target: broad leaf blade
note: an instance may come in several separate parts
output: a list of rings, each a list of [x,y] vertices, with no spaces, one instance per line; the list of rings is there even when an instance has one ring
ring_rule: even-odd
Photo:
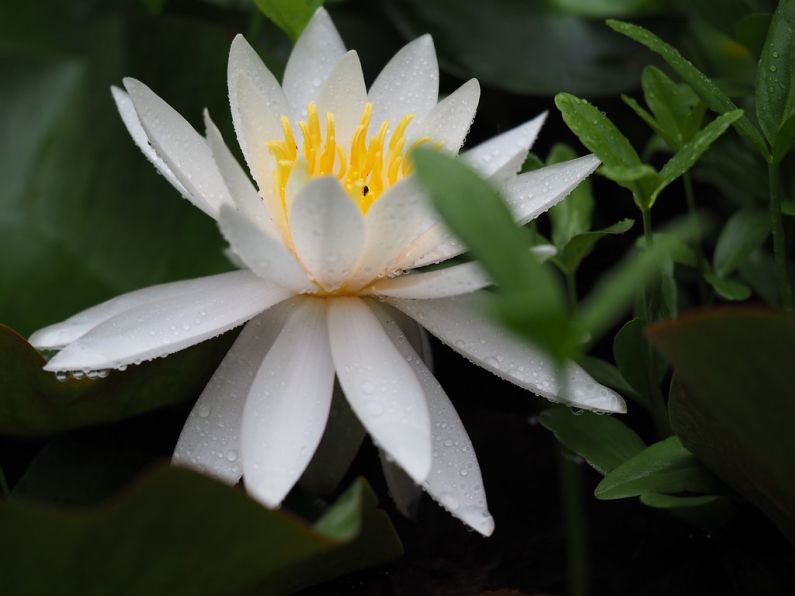
[[[771,21],[763,47],[757,72],[756,93],[756,101],[757,115],[760,126],[771,146],[776,142],[781,127],[795,112],[795,30],[795,0],[780,0]]]
[[[756,209],[743,209],[734,214],[728,221],[721,231],[717,241],[713,258],[713,266],[718,277],[725,277],[731,273],[765,241],[770,233],[770,218],[766,212]]]

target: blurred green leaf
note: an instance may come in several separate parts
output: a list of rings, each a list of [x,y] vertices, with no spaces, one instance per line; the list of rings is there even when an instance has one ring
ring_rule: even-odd
[[[577,360],[581,367],[599,383],[607,386],[636,401],[642,400],[635,390],[628,384],[616,366],[605,360],[591,356],[582,356]]]
[[[462,162],[453,157],[432,149],[418,148],[414,153],[416,174],[437,210],[442,214],[445,223],[467,246],[474,257],[478,259],[501,290],[501,314],[511,319],[517,315],[522,321],[512,320],[538,345],[555,357],[562,358],[569,355],[572,340],[564,307],[565,302],[560,284],[528,249],[528,232],[516,225],[509,209],[495,188]]]
[[[626,95],[621,95],[622,99],[626,105],[630,107],[663,141],[668,147],[673,147],[672,142],[663,140],[668,136],[668,132],[662,128],[653,115],[639,104],[636,100]]]
[[[751,295],[751,291],[749,287],[743,283],[735,280],[720,277],[712,273],[705,273],[704,278],[717,293],[724,299],[735,301],[743,301],[748,299]]]
[[[156,283],[220,272],[231,268],[222,253],[223,242],[214,222],[188,203],[155,170],[132,142],[118,114],[108,88],[130,74],[140,77],[194,123],[199,123],[202,106],[207,105],[217,117],[228,113],[225,85],[229,37],[224,27],[186,19],[125,19],[110,8],[94,12],[80,2],[49,2],[45,5],[9,0],[0,4],[0,39],[0,71],[4,82],[0,89],[0,179],[0,253],[15,257],[0,259],[0,320],[26,334],[117,294]]]
[[[720,483],[696,459],[682,444],[678,437],[672,436],[648,447],[608,473],[595,489],[595,497],[604,500],[618,499],[650,493],[676,494],[682,492],[692,492],[709,493],[720,488]]]
[[[595,414],[591,412],[575,412],[564,406],[556,406],[545,409],[540,415],[539,421],[546,428],[551,431],[562,445],[585,459],[595,470],[604,475],[645,449],[645,444],[635,432],[615,417]]]
[[[777,312],[751,308],[725,308],[691,315],[676,321],[658,324],[648,330],[649,338],[672,364],[684,391],[672,392],[669,406],[672,427],[687,447],[726,482],[763,510],[791,541],[795,542],[795,478],[792,455],[795,451],[795,435],[792,431],[792,422],[795,418],[795,402],[792,391],[795,386],[795,369],[792,365],[792,347],[795,343],[795,317]]]
[[[732,112],[738,109],[734,103],[716,84],[671,46],[649,31],[639,26],[615,20],[608,20],[607,24],[613,29],[647,47],[661,56],[665,61],[701,98],[709,108],[721,114]],[[750,121],[747,116],[741,116],[734,124],[737,131],[749,141],[766,160],[771,159],[767,144],[757,128]]]
[[[552,240],[555,246],[560,250],[575,236],[589,230],[591,225],[591,217],[594,205],[590,180],[586,179],[577,186],[566,199],[553,206],[548,212],[552,228]],[[575,151],[567,145],[558,143],[552,147],[547,159],[547,165],[568,161],[578,157]]]
[[[76,509],[48,506],[14,497],[0,504],[0,531],[8,548],[1,548],[0,567],[4,591],[11,594],[151,595],[236,594],[242,593],[285,594],[357,569],[384,562],[400,554],[402,548],[386,515],[376,508],[376,499],[364,480],[356,481],[313,526],[286,512],[267,510],[240,491],[185,469],[165,467],[155,469],[115,499],[97,507]]]
[[[669,258],[679,244],[695,236],[696,228],[693,221],[686,221],[669,228],[667,233],[656,235],[653,246],[635,252],[625,258],[609,272],[603,275],[595,287],[581,305],[578,314],[578,321],[582,328],[590,333],[592,340],[600,336],[626,308],[640,287],[659,270],[660,261],[665,258]]]
[[[129,367],[125,372],[113,371],[106,379],[57,381],[55,374],[42,370],[45,360],[26,340],[7,327],[0,325],[0,434],[14,436],[42,436],[77,428],[121,420],[153,410],[182,402],[198,395],[232,343],[235,333],[229,333],[179,352],[168,357]]]
[[[723,278],[730,274],[753,252],[762,245],[770,234],[770,218],[766,212],[758,209],[742,209],[734,214],[728,221],[721,231],[716,243],[713,259],[713,265],[716,275]]]
[[[296,41],[306,25],[319,7],[323,4],[323,0],[253,0],[258,9],[288,35],[292,41]]]
[[[772,147],[775,143],[782,125],[795,114],[795,30],[795,0],[780,0],[777,9],[773,15],[761,55],[757,72],[756,95],[757,117],[761,128]]]
[[[710,531],[717,527],[725,526],[736,514],[736,508],[726,496],[716,495],[703,495],[681,496],[656,493],[648,493],[639,496],[641,503],[652,508],[665,510],[677,517],[682,519],[705,530]]]
[[[459,78],[477,77],[482,84],[519,94],[550,95],[562,91],[592,96],[608,96],[632,88],[644,62],[632,49],[632,45],[610,34],[600,22],[592,21],[568,14],[544,1],[510,0],[424,0],[389,0],[386,4],[389,15],[406,39],[413,39],[424,33],[432,34],[443,70]]]
[[[776,135],[773,147],[773,162],[777,164],[781,162],[786,157],[795,141],[795,113],[783,122]]]
[[[643,14],[660,10],[664,4],[659,0],[551,0],[551,4],[568,13],[595,18],[600,18],[620,16],[627,16],[637,14]]]
[[[747,48],[755,60],[759,60],[764,47],[766,37],[771,23],[772,15],[767,13],[756,13],[745,16],[735,23],[735,39]]]
[[[566,272],[573,273],[579,266],[582,260],[590,254],[598,241],[607,236],[623,234],[632,228],[634,224],[634,220],[630,219],[624,219],[604,229],[576,234],[564,246],[553,260],[560,268]]]
[[[707,151],[714,141],[718,139],[727,130],[729,126],[743,116],[743,110],[736,110],[721,115],[693,136],[693,138],[686,142],[663,167],[660,172],[661,179],[650,196],[650,206],[653,205],[660,193],[669,185],[693,166],[703,153]]]
[[[721,496],[715,495],[706,495],[680,496],[656,493],[648,493],[640,496],[641,503],[650,507],[661,509],[673,509],[697,507],[710,504],[722,498]]]

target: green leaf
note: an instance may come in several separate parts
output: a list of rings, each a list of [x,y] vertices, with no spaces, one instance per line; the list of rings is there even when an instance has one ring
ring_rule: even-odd
[[[323,0],[254,0],[254,3],[261,12],[287,34],[292,41],[296,41],[306,25],[319,7],[323,4]]]
[[[571,238],[560,251],[554,260],[565,272],[572,272],[576,271],[582,260],[590,254],[598,241],[607,236],[623,234],[632,228],[634,224],[634,220],[630,219],[624,219],[604,229],[588,232],[580,233]]]
[[[690,169],[718,138],[727,130],[729,126],[743,116],[742,109],[720,115],[699,132],[676,152],[672,158],[666,163],[660,172],[660,181],[652,193],[649,201],[652,206],[661,192],[676,179]]]
[[[676,494],[682,492],[698,492],[709,493],[720,488],[720,484],[696,459],[682,444],[678,437],[673,436],[652,445],[614,469],[595,488],[595,497],[604,500],[618,499],[650,493]]]
[[[648,493],[640,496],[640,501],[645,505],[653,508],[664,509],[670,509],[691,508],[711,504],[723,497],[716,495],[707,495],[679,496],[655,493]]]
[[[756,13],[742,17],[735,25],[735,39],[747,48],[755,60],[758,61],[763,51],[766,37],[771,23],[772,15],[765,13]]]
[[[756,209],[742,209],[734,214],[728,221],[721,231],[717,240],[713,260],[713,266],[717,277],[726,277],[731,273],[753,252],[762,245],[770,234],[770,222],[769,215],[764,211]]]
[[[783,123],[777,133],[773,146],[773,163],[778,164],[787,156],[795,140],[795,114],[793,114]]]
[[[711,273],[705,273],[704,278],[716,292],[723,298],[727,300],[738,301],[743,301],[748,299],[751,294],[751,289],[744,283],[734,280],[720,277]]]
[[[425,188],[432,202],[454,234],[464,242],[502,291],[500,299],[502,314],[510,324],[525,333],[542,348],[561,359],[568,354],[573,339],[568,332],[568,322],[563,306],[565,302],[560,284],[528,249],[528,232],[516,225],[509,209],[495,188],[462,162],[453,157],[432,149],[419,148],[413,153],[417,177]]]
[[[152,284],[216,273],[231,269],[222,252],[224,244],[214,222],[181,197],[138,150],[125,129],[108,89],[130,73],[146,82],[201,130],[201,110],[206,105],[216,117],[228,114],[225,86],[229,36],[226,27],[193,19],[126,19],[109,7],[93,10],[78,2],[29,3],[18,0],[0,2],[0,22],[10,25],[0,33],[0,106],[0,180],[0,254],[15,256],[0,259],[0,320],[26,334],[118,294]],[[186,64],[201,65],[201,69],[185,68]]]
[[[541,413],[539,420],[542,425],[553,433],[559,442],[570,450],[584,458],[598,472],[604,475],[645,449],[645,445],[635,432],[616,418],[611,416],[595,414],[591,412],[575,412],[564,406],[549,407]]]
[[[551,95],[563,91],[591,96],[608,96],[630,89],[634,86],[644,61],[636,52],[634,45],[611,34],[600,22],[576,17],[545,2],[518,0],[490,0],[486,6],[482,0],[389,0],[385,6],[390,19],[408,41],[428,32],[433,36],[442,70],[461,79],[475,77],[486,86],[525,95]],[[473,40],[477,40],[477,51],[473,51]]]
[[[667,258],[676,250],[677,245],[695,236],[696,228],[691,220],[680,223],[669,229],[667,233],[655,237],[655,242],[652,247],[639,251],[627,257],[611,271],[604,275],[581,305],[577,318],[578,326],[590,333],[592,340],[599,337],[627,307],[640,287],[659,270],[659,263],[662,259]]]
[[[664,138],[671,148],[678,149],[693,136],[699,128],[700,118],[695,121],[694,113],[698,116],[697,107],[700,103],[699,99],[688,85],[675,83],[661,70],[653,66],[644,67],[642,78],[642,85],[646,102],[651,110]]]
[[[267,510],[240,491],[185,469],[162,467],[152,471],[112,501],[93,508],[64,508],[12,497],[0,505],[0,532],[14,548],[5,550],[0,565],[4,591],[10,594],[26,593],[99,595],[166,594],[177,595],[259,593],[286,594],[354,570],[384,562],[401,553],[401,546],[385,514],[376,508],[376,498],[363,480],[356,481],[313,526],[286,512]]]
[[[671,46],[649,31],[639,26],[624,22],[609,19],[606,24],[616,31],[634,40],[659,54],[672,69],[681,77],[706,104],[709,108],[721,114],[732,112],[738,109],[736,105],[716,84]],[[733,123],[738,132],[749,141],[766,160],[770,160],[770,153],[767,144],[757,128],[750,121],[747,116],[743,116]]]
[[[683,391],[672,392],[669,407],[672,426],[685,445],[726,482],[763,510],[791,540],[795,543],[795,476],[792,472],[792,455],[795,451],[795,435],[792,431],[795,408],[792,391],[795,386],[795,369],[792,365],[792,347],[795,343],[795,319],[791,315],[755,308],[723,308],[652,326],[648,332],[649,338],[672,364]]]
[[[613,355],[621,375],[642,398],[643,404],[648,405],[654,390],[650,385],[649,374],[650,366],[653,365],[656,375],[655,380],[658,386],[667,371],[664,363],[645,338],[644,332],[647,322],[640,319],[634,319],[624,324],[615,337],[613,343]]]
[[[591,225],[591,217],[594,205],[590,180],[586,178],[572,191],[566,199],[553,206],[548,212],[552,228],[552,240],[555,246],[560,250],[575,236],[589,230]],[[575,159],[578,155],[569,146],[562,144],[555,144],[547,157],[547,164],[550,165]]]
[[[795,114],[795,31],[795,0],[780,0],[771,21],[761,55],[757,72],[756,91],[756,105],[759,124],[770,145],[774,145],[782,125]]]
[[[647,164],[641,164],[635,166],[605,165],[600,168],[598,173],[622,185],[632,189],[633,183],[648,180],[651,185],[656,185],[659,180],[659,176],[656,170],[651,166]]]
[[[566,93],[561,93],[555,96],[555,103],[567,125],[583,144],[601,160],[605,166],[613,168],[638,168],[643,165],[637,153],[628,140],[605,114],[585,100]]]
[[[727,497],[718,495],[703,495],[681,496],[653,493],[640,495],[639,500],[645,505],[652,508],[665,510],[677,517],[686,521],[707,531],[724,526],[736,516],[736,508]]]
[[[635,390],[626,381],[616,366],[605,360],[591,356],[581,356],[577,361],[583,369],[599,383],[607,386],[636,401],[642,400]]]
[[[625,104],[631,108],[659,137],[663,138],[667,137],[667,133],[655,119],[653,115],[644,108],[634,99],[623,94],[621,97]],[[672,147],[671,143],[666,141],[668,147]]]
[[[165,358],[158,359],[120,371],[113,371],[106,379],[57,381],[55,374],[42,370],[45,360],[26,340],[7,327],[0,325],[0,434],[15,436],[41,436],[78,428],[120,420],[185,401],[198,395],[230,346],[236,333],[230,333],[213,340],[209,340]]]
[[[661,2],[657,0],[551,0],[551,4],[569,13],[595,18],[603,18],[611,16],[627,16],[635,14],[644,14],[661,9]]]

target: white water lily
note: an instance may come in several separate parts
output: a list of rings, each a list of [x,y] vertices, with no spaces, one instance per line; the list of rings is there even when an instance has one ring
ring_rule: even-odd
[[[326,429],[336,378],[353,413],[385,455],[385,466],[393,495],[406,504],[397,467],[458,518],[486,536],[493,531],[477,460],[459,417],[422,356],[422,326],[453,349],[502,378],[551,400],[559,399],[556,370],[545,357],[478,315],[475,301],[489,281],[477,264],[467,263],[427,272],[414,272],[418,267],[452,258],[465,250],[441,225],[411,174],[410,148],[427,143],[457,154],[474,117],[480,89],[474,78],[438,103],[438,67],[431,37],[420,37],[399,51],[367,90],[356,51],[347,52],[327,13],[321,8],[309,23],[290,56],[281,86],[241,35],[232,43],[227,74],[234,130],[257,188],[250,182],[205,111],[206,137],[202,137],[172,108],[141,82],[129,78],[112,92],[126,126],[143,153],[180,193],[217,222],[242,270],[156,286],[125,294],[35,333],[30,342],[42,349],[61,349],[44,367],[51,372],[81,372],[117,369],[170,354],[243,325],[243,329],[195,405],[177,444],[173,461],[200,469],[232,484],[243,478],[248,492],[269,507],[277,507],[306,470]],[[599,165],[593,155],[520,175],[516,175],[544,121],[544,114],[464,153],[462,158],[502,188],[520,225],[555,205]],[[571,363],[567,370],[568,404],[606,412],[625,411],[622,399]]]

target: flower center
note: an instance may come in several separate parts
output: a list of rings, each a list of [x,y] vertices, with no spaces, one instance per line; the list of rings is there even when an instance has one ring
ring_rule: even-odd
[[[383,192],[411,173],[412,167],[409,156],[413,148],[430,141],[430,137],[420,137],[406,147],[405,132],[414,115],[409,113],[399,120],[387,142],[386,138],[390,125],[389,121],[383,121],[376,134],[367,138],[372,112],[372,104],[368,102],[354,131],[349,149],[337,143],[334,115],[328,111],[325,115],[326,126],[324,138],[316,105],[312,102],[308,106],[308,116],[306,121],[298,121],[298,127],[303,139],[302,157],[306,163],[309,176],[314,177],[334,175],[357,204],[364,214]],[[268,141],[266,145],[277,161],[276,182],[283,206],[285,201],[285,190],[291,173],[299,159],[299,153],[289,118],[283,115],[280,119],[283,130],[283,140]]]

